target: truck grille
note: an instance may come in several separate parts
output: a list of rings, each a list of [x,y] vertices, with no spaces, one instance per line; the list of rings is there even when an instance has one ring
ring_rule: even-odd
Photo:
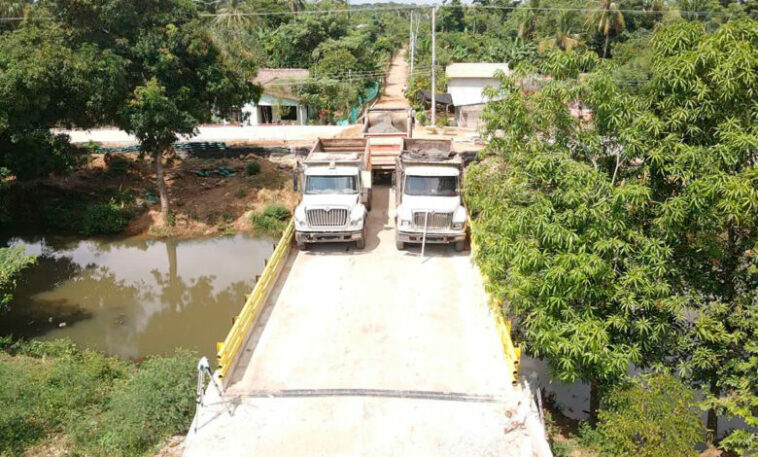
[[[450,228],[452,221],[452,213],[439,213],[429,212],[427,223],[427,229],[446,229]],[[424,228],[426,211],[418,211],[413,213],[413,222],[416,227],[422,229]]]
[[[308,224],[313,227],[341,227],[347,224],[348,211],[344,208],[333,208],[329,210],[323,209],[308,209],[306,212]]]

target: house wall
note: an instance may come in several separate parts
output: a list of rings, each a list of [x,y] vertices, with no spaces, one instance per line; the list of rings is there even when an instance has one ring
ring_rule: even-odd
[[[481,124],[480,118],[486,104],[475,104],[477,105],[459,106],[455,106],[455,117],[457,126],[467,128],[478,128]]]
[[[298,100],[273,96],[269,94],[263,93],[258,103],[249,103],[244,105],[241,110],[246,117],[245,125],[255,126],[259,125],[263,122],[260,107],[267,106],[272,108],[273,119],[273,123],[277,123],[281,121],[278,107],[283,106],[296,107],[297,118],[296,125],[306,125],[308,120],[307,113],[307,106],[302,104]]]
[[[480,104],[486,102],[483,91],[486,87],[497,87],[499,83],[497,79],[493,78],[451,78],[448,82],[448,91],[451,95],[454,106]]]

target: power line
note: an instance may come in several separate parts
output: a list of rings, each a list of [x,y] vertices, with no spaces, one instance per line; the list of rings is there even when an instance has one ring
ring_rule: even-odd
[[[358,77],[354,76],[351,77],[346,74],[342,74],[341,77],[331,77],[311,78],[295,81],[279,83],[267,84],[263,87],[287,87],[307,85],[323,85],[348,82],[364,80],[370,80],[375,79],[378,77],[369,75],[359,76]],[[419,70],[414,72],[415,75],[431,75],[431,69],[427,69],[425,70]]]
[[[474,8],[504,10],[517,11],[515,10],[524,11],[569,12],[575,12],[598,13],[609,11],[601,8],[571,8],[549,7],[540,7],[520,6],[514,7],[491,5],[470,5],[462,6],[442,5],[441,8]],[[706,11],[702,10],[698,11],[670,10],[645,10],[623,9],[615,9],[612,11],[627,14],[653,14],[682,13],[700,15],[705,15],[717,13],[714,11]]]
[[[199,13],[199,17],[254,17],[311,15],[345,13],[353,13],[383,11],[406,11],[429,10],[436,5],[408,5],[406,6],[376,7],[331,9],[317,10],[283,11],[268,11],[225,13]],[[534,7],[521,5],[517,6],[477,5],[470,4],[462,5],[440,4],[435,7],[442,9],[488,9],[514,11],[563,12],[575,12],[598,13],[607,11],[601,8]],[[652,10],[616,9],[615,11],[625,14],[658,15],[657,14],[675,13],[693,15],[712,15],[718,11],[695,10],[691,11],[681,10]],[[0,18],[0,22],[22,21],[26,19],[33,20],[54,20],[50,17],[7,17]]]

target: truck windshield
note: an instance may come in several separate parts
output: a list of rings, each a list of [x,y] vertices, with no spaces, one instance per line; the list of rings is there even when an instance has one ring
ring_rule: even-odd
[[[458,176],[407,176],[404,191],[406,195],[419,196],[457,196],[458,180]]]
[[[356,176],[306,176],[305,194],[354,194],[358,193],[357,182]]]

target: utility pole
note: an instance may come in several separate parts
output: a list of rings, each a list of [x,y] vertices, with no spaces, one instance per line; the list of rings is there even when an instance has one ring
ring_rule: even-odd
[[[413,21],[414,13],[415,12],[411,11],[410,16],[410,25],[409,38],[411,50],[410,63],[410,74],[411,86],[413,79],[414,64],[415,50],[415,37],[413,31]]]
[[[431,23],[432,31],[432,62],[431,85],[431,122],[432,126],[436,125],[436,6],[433,6],[432,11]]]

